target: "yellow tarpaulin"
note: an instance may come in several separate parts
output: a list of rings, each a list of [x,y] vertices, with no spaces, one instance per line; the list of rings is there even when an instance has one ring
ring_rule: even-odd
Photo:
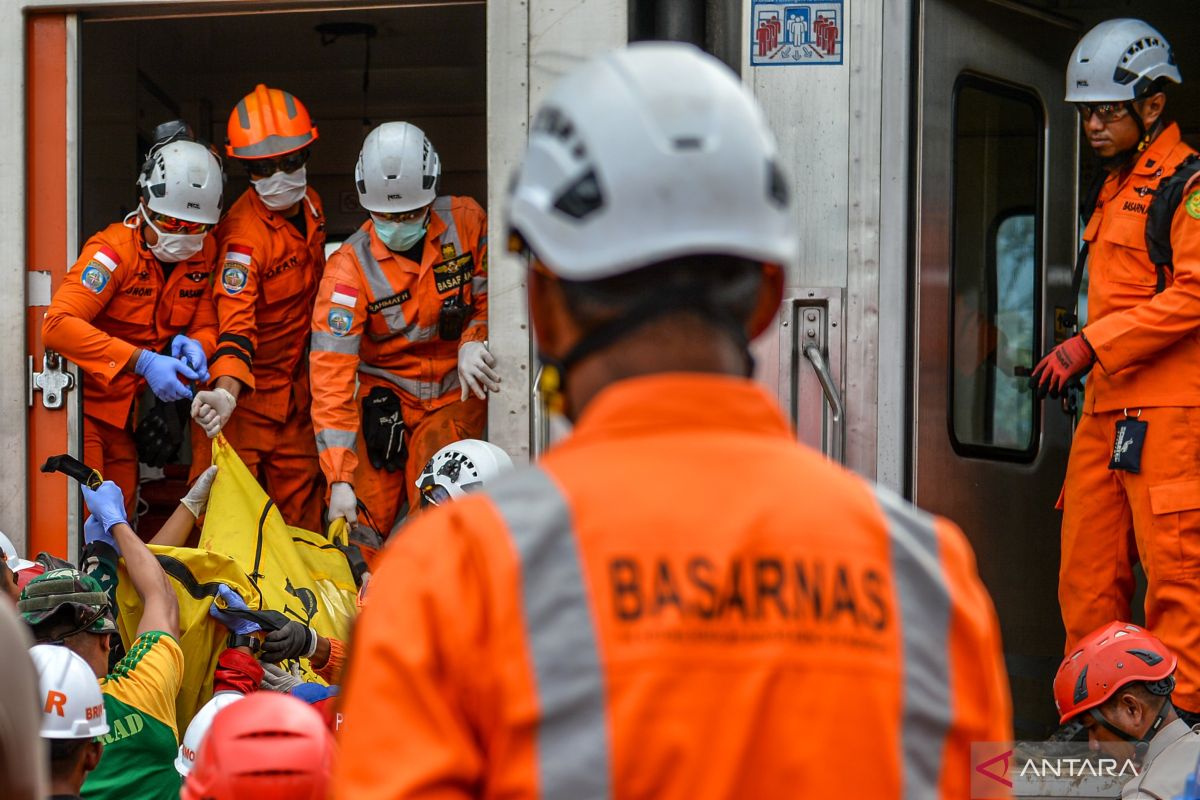
[[[227,630],[207,616],[213,593],[203,587],[214,581],[226,582],[238,590],[251,608],[277,611],[318,631],[323,636],[346,640],[355,610],[356,589],[347,560],[336,544],[344,543],[345,524],[333,528],[334,542],[320,534],[287,525],[272,502],[226,440],[220,436],[213,441],[213,464],[218,466],[205,517],[199,548],[152,548],[165,566],[177,562],[187,570],[167,568],[180,603],[181,639],[185,657],[184,687],[177,702],[181,729],[211,693],[213,668],[224,645]],[[122,636],[128,643],[141,614],[140,601],[124,574],[118,588]],[[300,665],[305,680],[322,682],[304,659]]]

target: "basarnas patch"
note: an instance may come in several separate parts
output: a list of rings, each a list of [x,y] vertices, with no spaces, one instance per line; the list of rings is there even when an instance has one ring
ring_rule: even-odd
[[[100,294],[105,289],[110,278],[110,274],[99,261],[90,261],[80,276],[81,283],[95,293]]]
[[[458,288],[471,280],[474,270],[474,262],[472,254],[468,253],[451,260],[433,266],[436,290],[441,294]]]
[[[228,294],[233,295],[239,294],[245,288],[247,281],[247,271],[244,266],[236,262],[226,262],[222,272],[222,283],[223,287]]]
[[[343,336],[347,334],[353,326],[354,318],[353,312],[343,308],[331,308],[328,314],[328,324],[331,331],[334,335]]]

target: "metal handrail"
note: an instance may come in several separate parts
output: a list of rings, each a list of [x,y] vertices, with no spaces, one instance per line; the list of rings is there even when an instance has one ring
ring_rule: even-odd
[[[804,354],[815,370],[826,400],[832,409],[831,418],[831,438],[829,457],[837,463],[844,463],[844,438],[843,423],[845,415],[845,407],[826,362],[819,348],[814,344],[809,344],[804,349]]]

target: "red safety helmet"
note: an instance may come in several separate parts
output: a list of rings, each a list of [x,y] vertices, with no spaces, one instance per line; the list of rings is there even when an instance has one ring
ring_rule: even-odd
[[[1054,679],[1054,698],[1062,724],[1084,711],[1100,706],[1117,692],[1121,687],[1133,682],[1146,682],[1151,693],[1168,696],[1173,689],[1177,658],[1160,640],[1147,630],[1134,624],[1115,621],[1088,635],[1064,659]]]
[[[299,150],[317,140],[319,134],[305,106],[289,92],[259,84],[252,92],[239,101],[231,113],[227,129],[227,154],[232,157],[244,159],[270,158]]]
[[[256,692],[218,712],[202,742],[193,767],[181,791],[181,800],[325,800],[330,786],[335,747],[333,737],[320,713],[304,702],[289,695],[266,691]]]

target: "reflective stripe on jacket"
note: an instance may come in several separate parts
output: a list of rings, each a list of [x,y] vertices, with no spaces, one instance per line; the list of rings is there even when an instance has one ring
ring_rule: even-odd
[[[236,201],[216,231],[220,246],[219,271],[214,292],[220,326],[218,345],[210,372],[215,377],[234,376],[252,391],[239,398],[239,404],[280,423],[293,414],[293,384],[306,379],[308,338],[315,293],[325,265],[325,220],[319,195],[310,187],[299,207],[305,219],[305,234],[277,212],[267,209],[252,186]]]
[[[1195,231],[1197,220],[1188,217],[1186,199],[1176,211],[1170,237],[1175,254],[1175,272],[1164,291],[1156,294],[1157,270],[1148,257],[1145,239],[1146,214],[1155,189],[1193,150],[1181,141],[1178,125],[1172,123],[1151,143],[1130,172],[1109,176],[1099,196],[1097,207],[1082,236],[1089,244],[1088,322],[1082,332],[1096,352],[1099,364],[1087,378],[1084,410],[1090,413],[1146,406],[1200,406],[1200,293],[1200,235]],[[1187,230],[1180,230],[1182,222],[1191,222]]]
[[[1011,739],[1009,697],[996,618],[964,536],[947,521],[929,516],[796,444],[773,400],[749,380],[676,373],[626,380],[605,389],[586,409],[572,436],[533,467],[505,476],[482,493],[419,517],[385,550],[358,628],[348,678],[336,798],[494,797],[683,799],[773,797],[926,798],[970,796],[971,743]]]
[[[43,324],[43,345],[68,357],[85,372],[84,413],[118,428],[126,427],[132,404],[146,384],[135,373],[122,371],[137,348],[160,353],[176,334],[184,333],[200,342],[207,355],[212,355],[218,327],[212,301],[212,274],[217,247],[211,235],[206,237],[202,251],[191,259],[172,265],[169,278],[144,242],[140,232],[117,221],[91,237],[55,293]]]
[[[390,381],[404,401],[431,411],[460,399],[457,358],[460,343],[487,339],[487,233],[485,213],[474,200],[464,197],[440,197],[434,202],[420,264],[388,250],[376,234],[370,219],[329,259],[313,313],[310,363],[313,391],[313,421],[321,462],[328,481],[352,481],[357,458],[353,448],[362,413],[354,395],[357,371]],[[471,309],[458,339],[442,340],[438,328],[444,302],[457,296]]]

